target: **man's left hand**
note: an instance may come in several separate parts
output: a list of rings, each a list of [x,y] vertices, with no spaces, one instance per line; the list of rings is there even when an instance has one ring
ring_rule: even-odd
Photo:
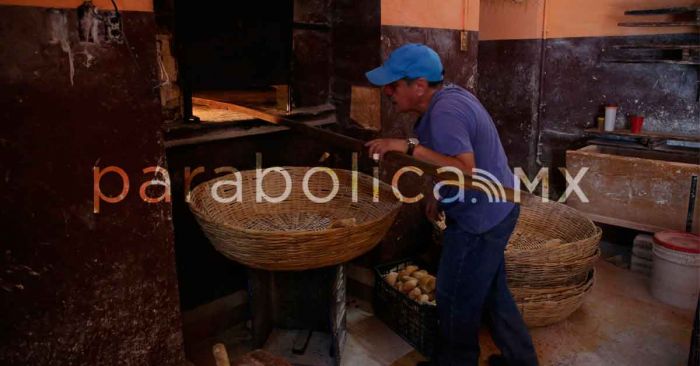
[[[364,145],[369,148],[369,156],[374,156],[374,154],[379,154],[380,160],[384,154],[391,151],[395,151],[404,153],[408,150],[408,145],[407,140],[403,139],[389,138],[383,138],[379,139],[371,140]]]

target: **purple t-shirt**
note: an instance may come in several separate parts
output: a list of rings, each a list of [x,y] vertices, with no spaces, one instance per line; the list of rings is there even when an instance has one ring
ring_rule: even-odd
[[[475,96],[461,87],[449,85],[435,93],[427,110],[420,119],[414,129],[421,144],[444,155],[451,156],[470,152],[474,153],[476,168],[476,180],[485,186],[489,185],[479,178],[499,183],[504,187],[513,188],[514,178],[494,124],[489,114]],[[456,223],[462,230],[477,234],[488,231],[503,220],[513,208],[514,204],[506,202],[504,194],[494,183],[492,188],[488,188],[491,198],[481,190],[464,190],[464,201],[456,199],[459,189],[452,187],[443,187],[440,191],[442,198],[441,205],[450,223]]]

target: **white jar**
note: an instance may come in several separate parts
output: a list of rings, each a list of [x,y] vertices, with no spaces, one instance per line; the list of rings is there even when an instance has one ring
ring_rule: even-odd
[[[609,132],[615,130],[615,125],[617,113],[618,108],[617,105],[609,105],[605,107],[605,114],[604,129]]]

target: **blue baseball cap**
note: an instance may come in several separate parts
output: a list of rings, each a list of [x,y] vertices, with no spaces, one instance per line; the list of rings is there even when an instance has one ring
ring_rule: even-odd
[[[368,80],[373,84],[379,86],[383,86],[404,78],[408,78],[412,79],[422,77],[431,82],[443,81],[443,67],[439,55],[431,48],[423,44],[408,43],[402,46],[393,51],[383,65],[370,71],[365,74]]]

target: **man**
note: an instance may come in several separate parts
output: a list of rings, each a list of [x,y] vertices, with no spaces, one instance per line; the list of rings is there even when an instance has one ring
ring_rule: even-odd
[[[491,326],[493,338],[502,355],[491,355],[490,364],[513,365],[537,365],[537,359],[530,336],[506,283],[504,259],[504,250],[519,215],[519,206],[507,202],[491,203],[484,192],[474,190],[460,191],[453,187],[440,190],[441,206],[447,217],[448,227],[444,234],[442,253],[438,270],[436,295],[441,335],[432,363],[439,365],[477,365],[479,358],[478,332],[483,313]],[[452,166],[472,175],[475,169],[506,187],[513,187],[513,176],[492,119],[476,97],[459,86],[442,86],[443,68],[437,52],[422,44],[407,44],[395,50],[383,65],[365,74],[373,85],[381,86],[399,112],[415,112],[421,116],[414,129],[417,139],[376,139],[367,143],[370,155],[399,151],[438,166]],[[437,211],[434,204],[429,202],[425,212],[433,220]]]

